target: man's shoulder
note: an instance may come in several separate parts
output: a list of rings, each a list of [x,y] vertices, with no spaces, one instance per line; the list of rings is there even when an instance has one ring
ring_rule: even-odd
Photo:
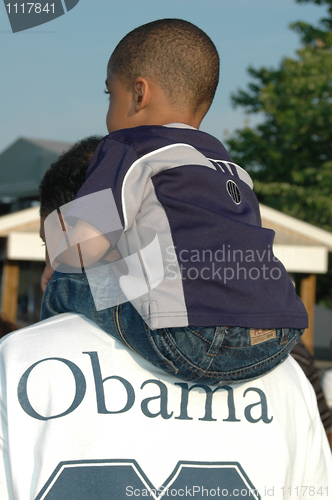
[[[100,329],[95,323],[82,315],[74,313],[63,313],[20,329],[14,331],[4,336],[0,341],[0,351],[15,346],[15,349],[33,343],[37,344],[41,340],[46,341],[48,336],[53,336],[55,333],[67,335],[68,331],[73,332],[77,331],[86,332],[92,332]]]

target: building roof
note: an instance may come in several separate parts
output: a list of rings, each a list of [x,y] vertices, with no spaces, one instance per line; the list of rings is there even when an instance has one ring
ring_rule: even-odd
[[[275,230],[276,234],[275,243],[277,244],[292,243],[298,245],[322,245],[328,248],[329,251],[332,252],[332,233],[300,220],[264,205],[260,204],[261,217],[263,226]]]
[[[0,217],[0,237],[8,236],[10,232],[14,231],[39,233],[39,222],[40,218],[39,211],[39,206],[35,206],[27,209],[5,215]]]
[[[275,236],[273,249],[275,254],[284,265],[288,272],[323,274],[327,272],[328,268],[328,253],[332,251],[332,233],[268,207],[264,205],[260,205],[262,225],[275,231]]]
[[[0,199],[37,197],[39,184],[51,164],[57,160],[60,154],[68,150],[72,144],[68,142],[63,142],[37,139],[33,139],[22,137],[17,140],[0,154]]]

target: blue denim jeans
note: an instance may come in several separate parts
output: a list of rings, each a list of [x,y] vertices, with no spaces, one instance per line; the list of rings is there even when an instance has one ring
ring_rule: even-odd
[[[253,345],[250,328],[221,326],[206,327],[196,326],[166,328],[151,330],[129,301],[97,312],[85,273],[79,274],[67,274],[55,272],[45,291],[42,307],[42,319],[66,312],[74,312],[83,314],[91,319],[109,334],[152,363],[169,373],[187,381],[221,385],[252,380],[270,371],[286,359],[291,350],[300,339],[303,330],[285,328],[276,330],[275,337]]]

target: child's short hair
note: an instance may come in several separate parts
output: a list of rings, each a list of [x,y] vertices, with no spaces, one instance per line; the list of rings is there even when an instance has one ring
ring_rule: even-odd
[[[194,113],[200,110],[206,113],[212,103],[219,80],[219,57],[216,47],[206,33],[191,23],[180,19],[161,19],[141,26],[128,33],[119,43],[112,54],[108,64],[108,72],[112,72],[120,78],[124,84],[129,86],[133,84],[137,77],[149,77],[156,80],[166,94],[171,104],[183,109],[188,109]]]
[[[72,201],[85,181],[87,169],[92,156],[97,146],[102,139],[102,136],[90,136],[76,143],[67,151],[59,156],[58,160],[52,164],[45,174],[39,186],[40,210],[41,216],[46,216],[59,207]]]

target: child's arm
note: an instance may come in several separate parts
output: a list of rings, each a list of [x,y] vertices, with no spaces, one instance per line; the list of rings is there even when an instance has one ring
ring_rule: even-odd
[[[51,279],[54,272],[53,268],[51,266],[47,249],[47,247],[45,247],[45,263],[46,265],[41,277],[40,284],[41,288],[44,294],[47,285]],[[44,235],[44,230],[43,228],[42,233]],[[42,238],[44,242],[44,237],[43,235]]]
[[[88,267],[98,261],[106,252],[110,248],[110,243],[106,236],[93,226],[85,221],[78,219],[74,227],[73,227],[67,232],[63,233],[64,237],[50,257],[52,268],[55,269],[61,263],[68,265],[75,268]]]
[[[54,270],[51,266],[50,264],[47,264],[45,268],[41,277],[40,285],[43,292],[45,292],[46,287],[48,283],[51,279],[54,272]]]

